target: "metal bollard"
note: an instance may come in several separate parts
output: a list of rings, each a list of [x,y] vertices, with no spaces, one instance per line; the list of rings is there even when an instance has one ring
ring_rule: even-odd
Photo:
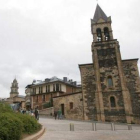
[[[128,130],[132,130],[132,125],[130,124],[128,124]]]
[[[93,132],[94,131],[96,131],[96,122],[92,123]]]
[[[70,122],[70,131],[72,131],[72,127]]]
[[[74,124],[70,123],[70,131],[74,131]]]
[[[112,131],[115,131],[115,127],[114,123],[111,123],[111,127]]]

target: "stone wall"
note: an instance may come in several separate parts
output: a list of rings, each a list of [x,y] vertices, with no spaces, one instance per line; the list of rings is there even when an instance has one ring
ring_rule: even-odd
[[[100,75],[101,91],[102,89],[103,102],[105,118],[105,121],[113,121],[126,122],[124,106],[123,96],[121,90],[122,90],[120,81],[121,82],[119,73],[118,68],[118,62],[119,60],[117,59],[115,47],[115,43],[113,44],[102,44],[102,47],[98,47],[97,51],[99,67]],[[116,103],[116,107],[111,107],[110,98],[112,95],[115,99]],[[108,84],[108,80],[107,82],[108,76],[111,76],[113,81],[113,86],[109,87]]]
[[[44,109],[43,109],[39,111],[39,114],[42,115],[53,116],[54,112],[54,108],[52,107]]]
[[[97,120],[97,115],[95,114],[97,114],[95,97],[96,86],[95,79],[93,64],[89,64],[85,65],[80,65],[79,68],[80,66],[81,76],[82,85],[83,101],[84,115],[84,119],[87,120],[93,120],[91,119]]]
[[[116,90],[114,91],[118,90],[121,90],[121,87],[119,75],[117,64],[116,54],[115,52],[115,48],[103,48],[103,49],[99,47],[97,51],[98,57],[99,68],[100,74],[100,78],[102,91],[108,91],[109,89],[109,91]],[[107,83],[108,85],[107,80],[108,76],[111,76],[113,80],[113,87],[111,88],[112,89],[108,88]],[[105,47],[107,46],[103,46],[101,47]]]
[[[124,109],[128,107],[124,104],[124,100],[128,100],[124,97],[125,87],[127,91],[127,87],[128,89],[128,94],[130,94],[130,102],[132,102],[132,114],[128,114],[131,115],[135,118],[131,121],[135,123],[139,123],[140,121],[140,81],[138,69],[137,64],[137,59],[127,60],[123,61],[119,58],[120,52],[115,50],[117,47],[119,51],[119,49],[118,44],[114,42],[110,43],[107,43],[99,45],[98,43],[98,46],[94,45],[94,49],[93,53],[95,57],[94,58],[94,64],[85,64],[78,66],[80,67],[81,75],[82,87],[83,99],[84,119],[87,120],[93,120],[91,119],[97,120],[101,120],[99,119],[98,118],[98,114],[101,114],[100,110],[101,109],[97,110],[97,106],[98,106],[97,102],[103,102],[103,111],[105,117],[105,121],[109,121],[126,122],[127,113],[129,113]],[[113,86],[109,87],[108,85],[108,81],[107,80],[108,76],[111,76],[113,81]],[[110,97],[114,97],[115,99],[116,106],[115,107],[111,107]],[[124,82],[121,78],[121,75],[120,70],[121,68],[122,73],[124,73],[124,78],[123,76]],[[99,80],[97,83],[97,76],[96,78],[98,72],[99,74]],[[96,89],[100,84],[101,86],[101,91],[100,89]],[[97,95],[102,94],[102,99]],[[122,83],[121,84],[122,81],[124,86],[122,89]],[[95,52],[95,50],[97,52],[97,56]],[[120,65],[120,69],[119,69],[118,65]]]
[[[54,97],[53,100],[54,106],[54,110],[58,110],[61,109],[61,104],[64,104],[64,117],[68,119],[81,119],[79,120],[83,119],[83,111],[82,98],[82,94],[81,92],[79,93],[73,93],[65,95],[60,96],[58,97]],[[73,107],[71,110],[70,107],[70,103],[73,103]]]
[[[140,118],[140,81],[138,69],[137,64],[137,59],[133,59],[135,60],[127,60],[123,61],[123,69],[124,71],[126,84],[128,89],[130,93],[132,105],[132,111],[133,115],[135,118],[135,120],[133,121],[135,121]]]
[[[125,114],[124,103],[122,93],[121,91],[110,91],[106,92],[103,92],[103,96],[104,108],[105,117],[105,121],[109,121],[122,122],[126,122],[126,118]],[[115,97],[116,103],[116,107],[111,107],[110,98],[111,97],[113,97],[111,96]]]

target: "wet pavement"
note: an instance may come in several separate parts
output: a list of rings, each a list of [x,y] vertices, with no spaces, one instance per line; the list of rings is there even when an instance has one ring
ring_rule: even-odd
[[[115,125],[115,131],[112,131],[111,127],[112,128],[110,123],[106,124],[101,123],[97,124],[96,125],[97,131],[93,131],[93,127],[92,123],[88,122],[79,121],[63,120],[55,120],[52,118],[40,118],[39,122],[46,128],[46,130],[42,137],[37,140],[140,140],[140,127],[132,127],[133,130],[128,130],[128,126],[126,125]],[[74,124],[74,131],[70,131],[70,124]]]

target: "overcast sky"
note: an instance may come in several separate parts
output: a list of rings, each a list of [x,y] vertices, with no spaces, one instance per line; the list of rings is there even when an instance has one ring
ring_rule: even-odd
[[[94,0],[0,0],[0,97],[9,97],[10,90],[11,84],[16,75],[19,85],[19,93],[24,96],[25,92],[25,86],[32,83],[33,79],[39,80],[43,80],[55,76],[62,78],[66,76],[70,79],[81,81],[80,76],[80,72],[77,64],[92,63],[91,48],[92,39],[91,30],[91,26],[90,19],[93,18],[97,2]],[[112,16],[112,25],[114,37],[116,39],[120,42],[121,52],[123,59],[140,58],[140,7],[139,9],[140,1],[138,0],[99,0],[99,4],[107,16]],[[140,60],[138,63],[140,70]]]

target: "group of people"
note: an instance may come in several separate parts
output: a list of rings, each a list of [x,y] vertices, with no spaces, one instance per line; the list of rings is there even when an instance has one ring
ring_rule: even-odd
[[[37,106],[34,110],[32,109],[28,110],[24,109],[22,109],[19,111],[23,114],[28,114],[34,117],[35,117],[36,120],[39,120],[39,111]],[[55,110],[54,113],[55,120],[58,119],[62,119],[63,118],[61,110],[59,109],[60,110]]]
[[[55,121],[58,117],[58,119],[62,119],[62,113],[60,109],[59,110],[55,110],[54,113]]]
[[[39,111],[37,106],[34,110],[32,109],[28,110],[24,109],[22,109],[19,111],[23,114],[28,114],[34,117],[38,120],[39,120]]]

